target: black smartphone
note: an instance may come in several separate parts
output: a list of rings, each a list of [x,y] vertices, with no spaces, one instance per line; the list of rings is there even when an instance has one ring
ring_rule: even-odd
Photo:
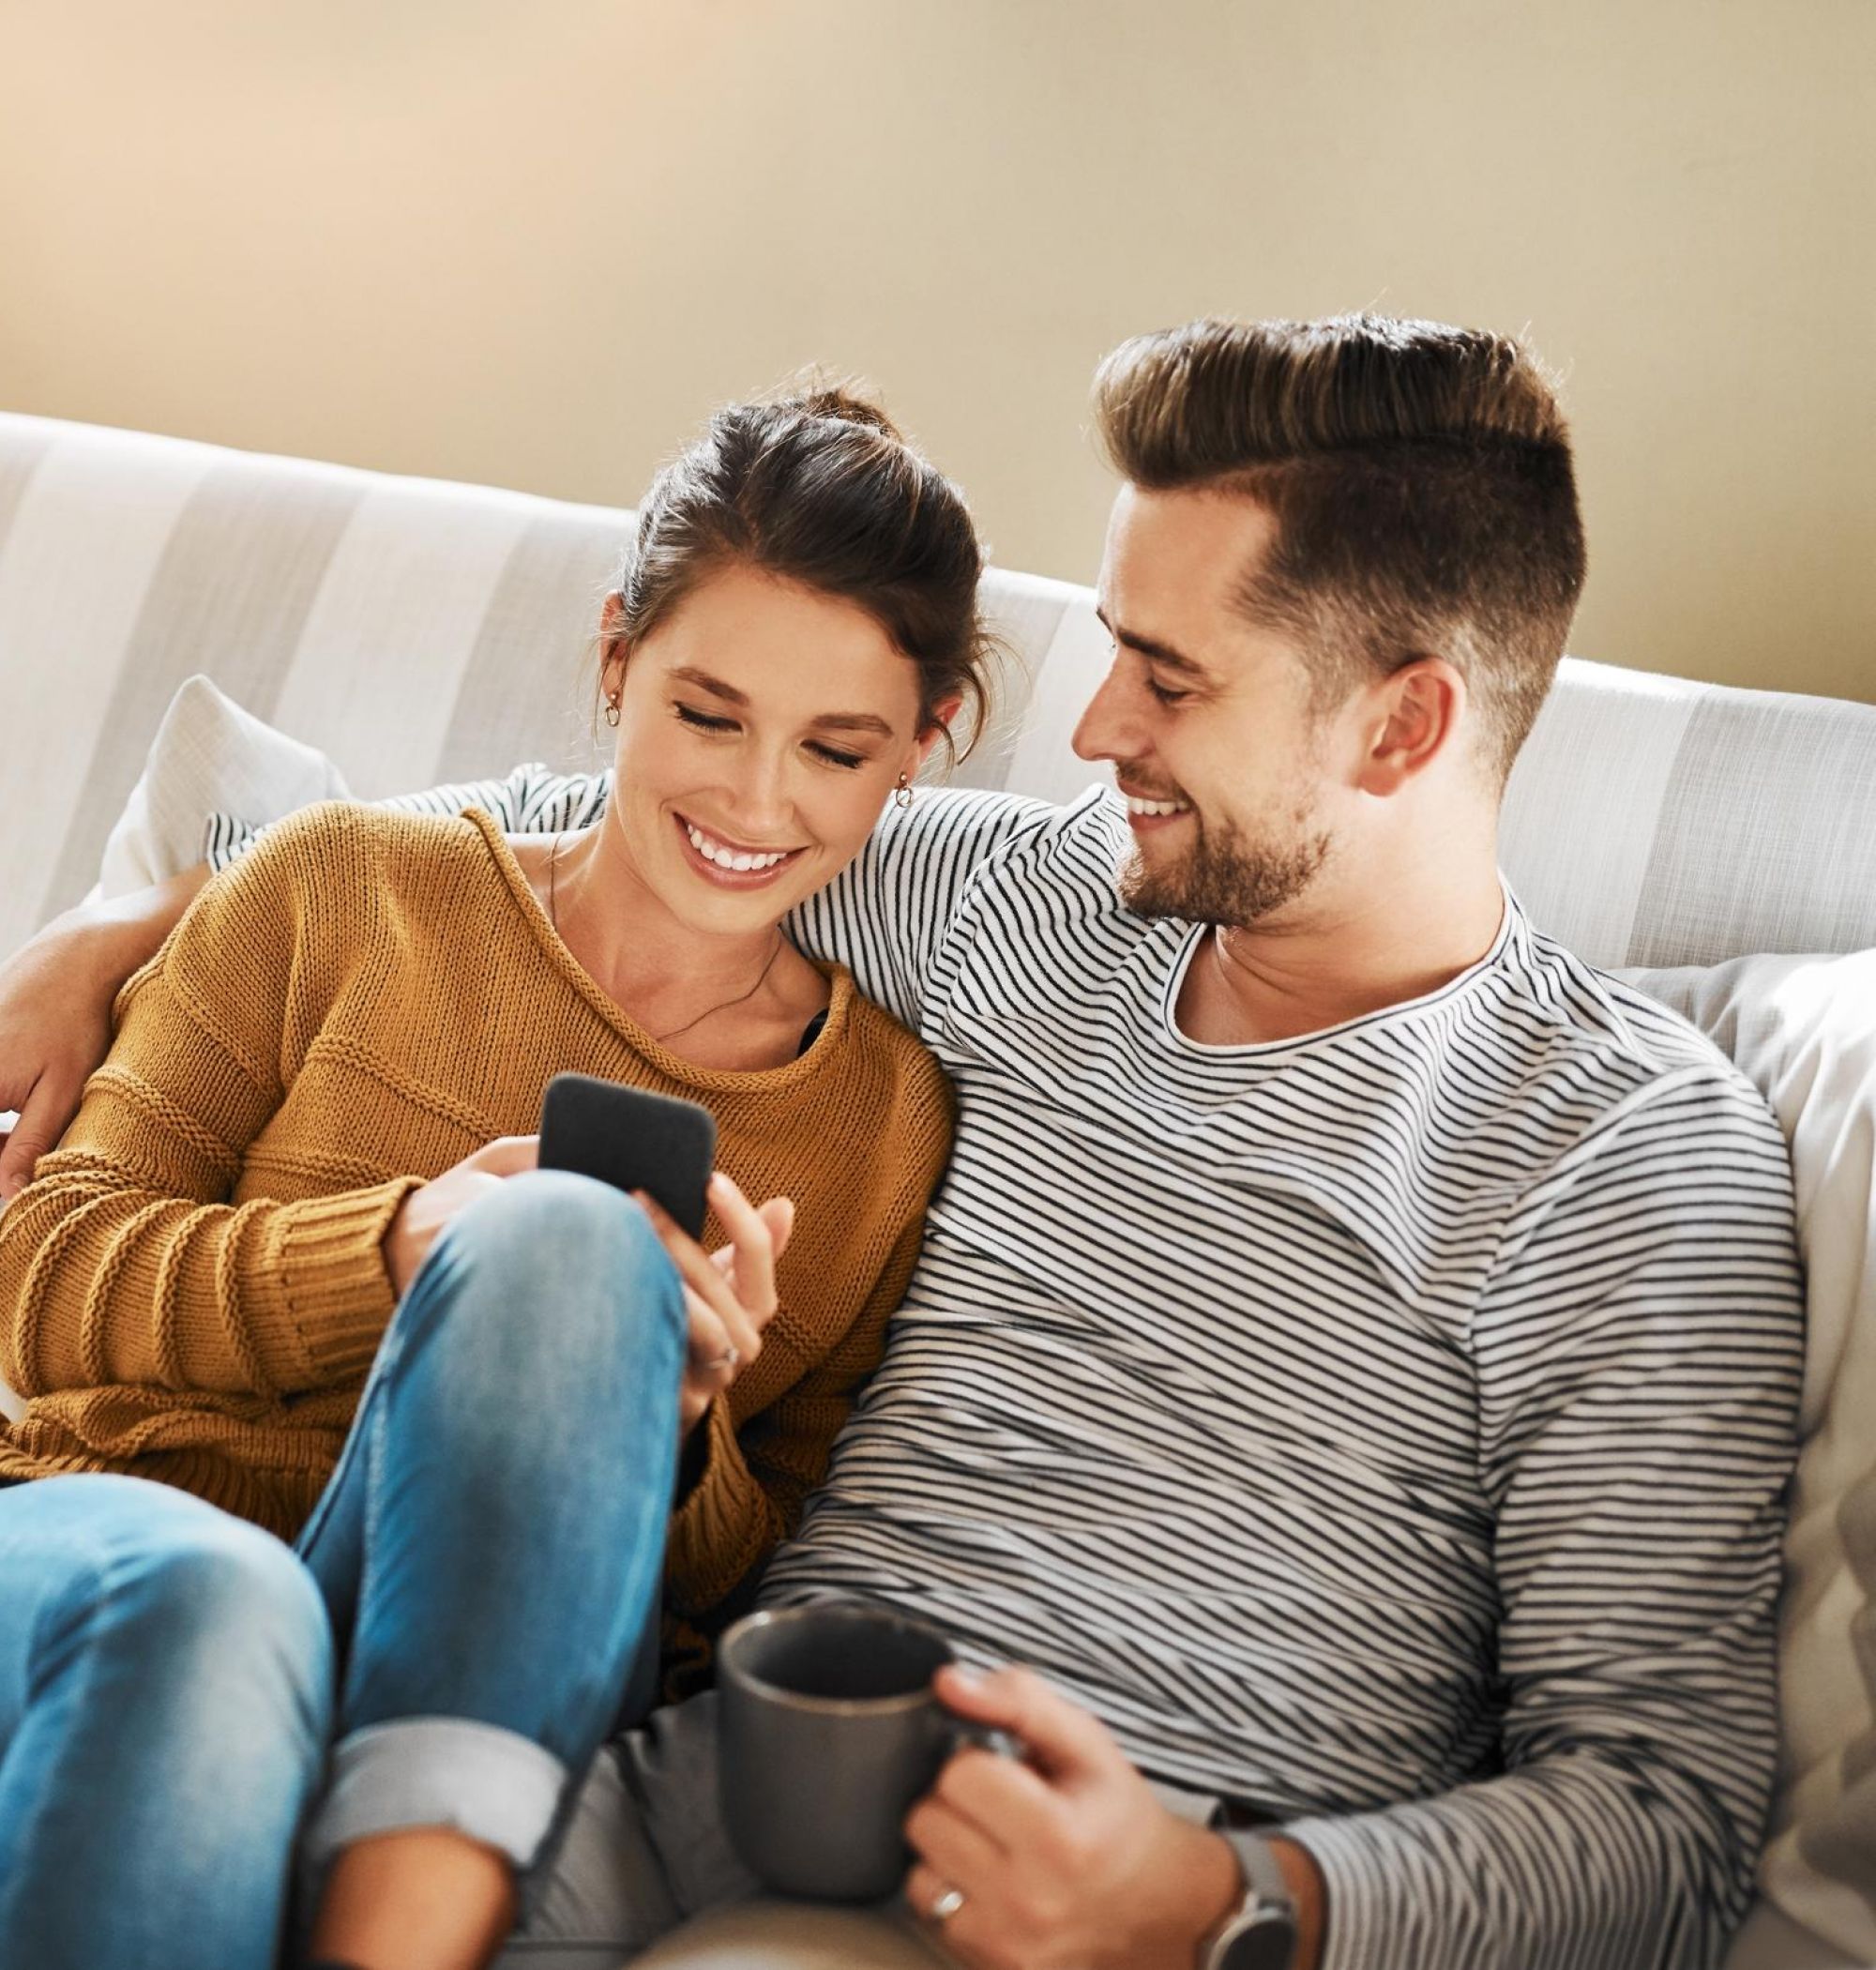
[[[539,1167],[585,1174],[628,1191],[644,1190],[693,1237],[702,1237],[705,1215],[705,1189],[714,1166],[716,1123],[710,1112],[699,1104],[578,1073],[561,1073],[550,1082],[544,1095],[539,1131]]]

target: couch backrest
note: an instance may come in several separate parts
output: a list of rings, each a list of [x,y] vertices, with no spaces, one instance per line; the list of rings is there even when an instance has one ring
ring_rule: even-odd
[[[203,671],[253,713],[327,751],[363,796],[487,773],[532,756],[567,766],[592,763],[588,642],[630,514],[501,491],[394,477],[38,418],[0,415],[0,778],[6,839],[0,957],[86,889],[167,702],[185,676]],[[1703,963],[1752,950],[1844,950],[1876,945],[1876,706],[1714,687],[1569,660],[1520,760],[1506,802],[1503,861],[1535,919],[1594,962],[1609,965]],[[1098,776],[1070,752],[1067,735],[1108,656],[1087,589],[1000,569],[988,576],[986,602],[1014,657],[999,720],[958,778],[1058,798]]]

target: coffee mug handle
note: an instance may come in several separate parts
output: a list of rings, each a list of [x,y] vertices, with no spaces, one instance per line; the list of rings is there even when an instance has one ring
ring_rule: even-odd
[[[983,1749],[998,1756],[1021,1762],[1024,1758],[1025,1750],[1021,1741],[1016,1735],[1004,1729],[953,1719],[949,1723],[953,1753],[968,1748]]]

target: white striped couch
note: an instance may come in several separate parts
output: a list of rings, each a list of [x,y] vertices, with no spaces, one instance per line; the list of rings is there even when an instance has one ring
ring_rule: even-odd
[[[89,886],[165,706],[184,678],[202,672],[250,710],[326,752],[361,797],[496,771],[529,756],[569,766],[591,763],[582,668],[598,603],[630,515],[482,488],[405,479],[118,432],[0,414],[0,771],[6,831],[0,958]],[[1749,951],[1850,951],[1876,945],[1876,706],[1724,689],[1569,660],[1519,765],[1507,800],[1503,859],[1536,922],[1605,966],[1706,965]],[[1106,642],[1083,588],[1000,570],[988,578],[988,603],[1015,658],[998,722],[959,779],[1059,797],[1092,777],[1066,744],[1070,723],[1105,660]],[[657,1952],[673,1966],[895,1962],[914,1947],[867,1918],[757,1912],[705,1925]],[[1808,1940],[1763,1904],[1733,1959],[1733,1970],[1806,1970],[1852,1961]]]

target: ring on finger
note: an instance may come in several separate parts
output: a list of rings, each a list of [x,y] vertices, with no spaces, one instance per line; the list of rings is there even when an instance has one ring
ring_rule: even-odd
[[[966,1895],[954,1886],[946,1886],[934,1896],[928,1910],[929,1919],[941,1927],[965,1906]]]
[[[704,1361],[702,1366],[705,1371],[721,1371],[734,1369],[741,1359],[740,1351],[733,1345],[722,1353]]]

